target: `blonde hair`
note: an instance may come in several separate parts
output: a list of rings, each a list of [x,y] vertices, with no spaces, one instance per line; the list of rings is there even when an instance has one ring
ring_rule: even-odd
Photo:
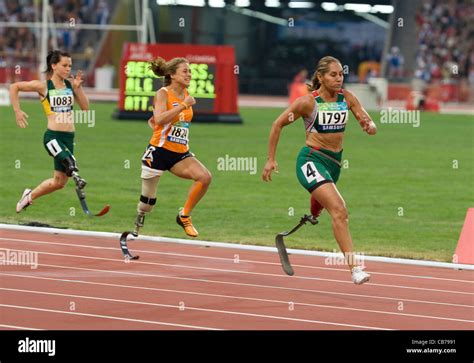
[[[336,58],[331,56],[325,56],[318,61],[315,72],[314,73],[312,78],[311,83],[307,83],[307,84],[309,91],[313,91],[318,89],[321,85],[321,84],[318,79],[318,74],[322,76],[323,75],[329,72],[329,68],[330,64],[335,62],[340,64],[342,66],[341,62]]]
[[[164,77],[164,86],[167,86],[171,84],[171,75],[176,73],[178,66],[182,63],[190,63],[186,58],[173,58],[167,62],[162,57],[157,57],[156,59],[150,62],[150,68],[154,74],[160,77]]]

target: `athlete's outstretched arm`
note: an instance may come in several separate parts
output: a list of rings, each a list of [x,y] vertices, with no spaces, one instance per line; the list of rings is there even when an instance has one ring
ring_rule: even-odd
[[[301,97],[296,100],[273,122],[269,137],[268,154],[268,159],[262,174],[262,179],[265,181],[271,181],[271,173],[274,171],[278,173],[277,169],[278,165],[275,159],[277,146],[282,128],[297,120],[300,116],[308,114],[308,109],[310,107],[311,96],[309,99],[307,95]]]
[[[32,92],[37,92],[40,96],[45,97],[45,86],[44,82],[37,80],[30,81],[17,82],[10,85],[10,90],[9,90],[12,106],[15,113],[16,121],[17,125],[21,128],[24,128],[28,126],[28,123],[26,119],[29,116],[21,110],[19,98],[19,91]]]
[[[82,85],[83,81],[82,77],[83,73],[80,69],[76,75],[76,77],[70,79],[74,92],[76,99],[77,102],[82,110],[89,110],[89,101],[83,90]]]
[[[375,135],[377,131],[377,128],[375,124],[372,120],[370,116],[363,107],[358,99],[351,91],[345,90],[344,92],[346,99],[349,103],[351,112],[352,112],[358,121],[364,132],[370,135]]]
[[[167,110],[167,92],[161,88],[156,94],[154,102],[153,116],[154,124],[155,125],[161,124],[162,125],[169,123],[180,113],[187,108],[195,104],[196,103],[195,99],[191,96],[187,96],[182,103],[170,110]]]

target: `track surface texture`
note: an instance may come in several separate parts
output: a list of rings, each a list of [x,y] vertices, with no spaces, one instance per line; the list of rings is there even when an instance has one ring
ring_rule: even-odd
[[[159,243],[141,239],[129,241],[131,252],[141,256],[139,260],[125,262],[117,239],[19,231],[0,229],[0,248],[9,258],[0,267],[0,329],[91,330],[181,330],[185,329],[214,330],[459,330],[474,330],[474,271],[376,262],[367,262],[367,270],[372,276],[370,282],[360,286],[353,285],[346,266],[327,265],[325,258],[313,256],[295,255],[290,256],[295,272],[291,277],[283,274],[277,253],[227,248],[205,247],[173,243]],[[36,257],[37,266],[14,264],[11,258],[22,254]]]

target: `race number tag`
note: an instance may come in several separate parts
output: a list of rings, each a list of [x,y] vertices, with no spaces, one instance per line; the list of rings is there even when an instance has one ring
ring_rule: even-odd
[[[156,149],[155,147],[151,146],[149,146],[146,150],[144,154],[143,153],[142,161],[149,162],[149,164],[153,162],[153,153]]]
[[[318,183],[326,179],[320,174],[316,168],[315,164],[312,162],[308,162],[301,166],[301,169],[308,183],[312,183],[314,181],[318,182]]]
[[[189,123],[185,122],[179,122],[173,126],[167,138],[168,141],[184,145],[188,145],[189,127]]]
[[[49,90],[49,98],[51,110],[54,112],[71,112],[74,100],[72,89],[67,88],[65,89],[59,89],[61,90],[55,89]]]
[[[53,157],[56,157],[62,150],[61,146],[59,144],[56,139],[53,139],[46,143],[46,146]]]
[[[318,131],[335,131],[344,130],[348,119],[348,108],[346,102],[327,102],[318,104],[319,109],[318,112]]]

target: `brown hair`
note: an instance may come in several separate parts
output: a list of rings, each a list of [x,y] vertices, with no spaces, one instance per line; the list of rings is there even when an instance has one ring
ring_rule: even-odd
[[[69,57],[70,59],[71,55],[67,52],[65,52],[58,50],[53,50],[48,53],[46,60],[47,68],[44,72],[45,73],[49,75],[51,75],[53,72],[52,64],[56,64],[60,62],[62,56],[63,57]]]
[[[182,63],[190,63],[186,58],[174,58],[166,62],[162,57],[157,57],[156,59],[150,62],[150,68],[154,74],[160,77],[164,77],[164,86],[167,86],[171,84],[171,75],[176,73],[178,66]]]
[[[307,83],[307,84],[309,91],[313,91],[318,89],[321,85],[319,81],[317,76],[326,74],[329,70],[329,65],[334,62],[338,63],[342,66],[341,62],[336,58],[331,56],[325,56],[319,60],[316,66],[316,69],[314,73],[312,78],[311,83]]]

